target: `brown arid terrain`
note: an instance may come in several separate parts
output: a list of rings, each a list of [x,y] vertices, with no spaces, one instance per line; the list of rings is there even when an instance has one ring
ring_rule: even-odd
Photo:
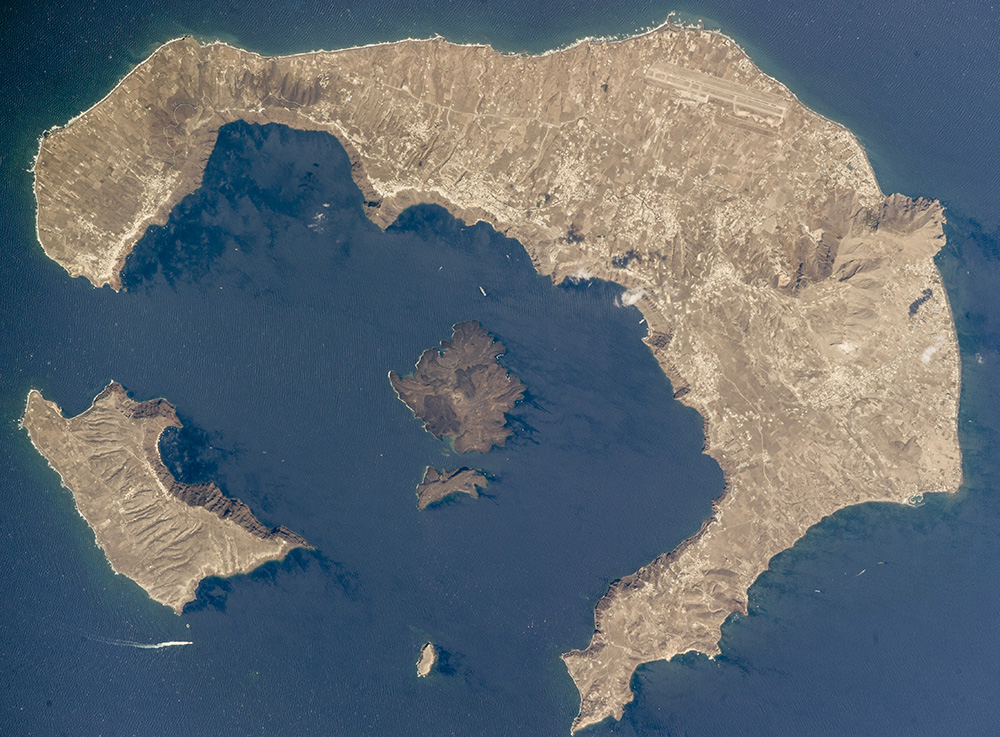
[[[435,504],[452,495],[465,493],[476,499],[479,495],[477,489],[486,487],[487,481],[485,475],[480,471],[467,468],[462,468],[456,471],[438,470],[429,466],[425,470],[422,481],[417,487],[418,509],[422,510],[431,505]]]
[[[428,676],[436,663],[437,659],[437,649],[431,642],[427,642],[422,646],[416,666],[418,677],[424,677]]]
[[[42,139],[35,167],[39,238],[45,251],[71,274],[116,287],[127,255],[150,223],[163,223],[179,200],[197,188],[220,125],[239,120],[330,132],[348,150],[369,217],[384,228],[413,203],[438,203],[468,223],[481,220],[522,243],[539,271],[554,279],[598,277],[620,283],[649,326],[647,342],[682,401],[705,419],[706,450],[725,472],[726,487],[700,531],[675,549],[613,584],[598,604],[591,645],[563,656],[582,698],[574,730],[623,713],[637,665],[691,651],[718,654],[721,624],[734,612],[746,612],[748,588],[779,552],[792,546],[814,523],[846,506],[869,501],[906,502],[928,492],[955,492],[962,478],[956,429],[960,378],[957,344],[947,296],[933,258],[943,244],[943,210],[939,203],[882,194],[863,150],[848,130],[806,109],[783,85],[759,71],[736,44],[718,33],[667,26],[621,42],[588,40],[542,56],[502,55],[487,47],[453,45],[438,38],[270,59],[222,44],[179,39],[160,47],[97,105]]]
[[[389,380],[399,399],[405,403],[423,423],[427,432],[439,439],[446,437],[453,438],[454,449],[459,453],[472,452],[487,453],[493,446],[502,446],[513,432],[506,423],[506,415],[523,395],[525,386],[498,363],[498,358],[505,353],[506,348],[476,321],[466,321],[454,325],[452,338],[423,352],[416,365],[414,374],[402,377],[390,370]]]
[[[155,600],[180,613],[186,603],[193,600],[199,581],[209,576],[225,577],[250,571],[266,562],[283,558],[290,549],[309,546],[301,537],[283,527],[265,528],[241,500],[225,497],[214,484],[187,485],[176,481],[162,462],[157,442],[165,428],[181,426],[173,407],[163,399],[137,402],[130,399],[120,384],[112,383],[97,396],[89,409],[73,418],[65,418],[59,408],[34,389],[29,393],[23,423],[34,445],[61,477],[115,571],[135,581]]]

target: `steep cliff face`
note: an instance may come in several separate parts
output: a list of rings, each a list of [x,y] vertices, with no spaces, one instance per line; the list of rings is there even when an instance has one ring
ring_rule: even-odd
[[[58,407],[33,390],[29,395],[23,422],[36,448],[44,455],[73,494],[79,511],[90,526],[113,568],[142,586],[152,598],[180,612],[185,603],[193,599],[198,583],[208,575],[227,576],[249,571],[267,561],[280,559],[294,547],[309,547],[302,537],[282,527],[270,529],[261,524],[242,501],[225,497],[214,484],[188,485],[176,481],[162,463],[157,443],[166,427],[180,427],[174,407],[162,399],[138,403],[130,399],[122,386],[114,382],[98,395],[89,410],[73,418],[64,418]]]
[[[227,497],[212,483],[191,485],[178,482],[170,476],[169,472],[164,469],[160,479],[171,494],[186,504],[204,508],[222,519],[231,521],[251,534],[263,540],[285,540],[294,547],[309,547],[304,538],[283,526],[269,528],[259,522],[246,504],[239,499]]]
[[[254,536],[264,540],[284,540],[296,547],[309,547],[302,537],[282,526],[268,528],[259,522],[246,504],[239,499],[225,496],[214,483],[186,484],[177,481],[162,462],[158,447],[161,432],[154,437],[148,433],[142,450],[164,488],[175,497],[186,504],[203,508],[213,513],[221,519],[233,522]],[[165,422],[164,427],[182,427],[173,405],[163,398],[139,402],[130,399],[124,387],[114,381],[94,400],[94,404],[114,401],[124,416],[135,419],[160,419]]]

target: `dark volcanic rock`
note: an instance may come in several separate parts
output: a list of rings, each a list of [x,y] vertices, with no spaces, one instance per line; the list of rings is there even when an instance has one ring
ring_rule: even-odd
[[[417,486],[418,509],[423,509],[453,494],[466,493],[474,498],[478,497],[478,488],[484,488],[487,484],[486,477],[481,471],[465,468],[454,471],[438,471],[429,465],[426,469],[422,482]]]
[[[494,445],[503,445],[512,432],[506,425],[505,415],[523,395],[525,387],[517,378],[509,374],[496,360],[506,351],[479,322],[469,321],[454,325],[452,339],[441,341],[441,347],[428,349],[420,357],[414,374],[402,378],[390,370],[389,379],[399,397],[425,425],[425,429],[437,438],[454,437],[455,451],[487,453]]]

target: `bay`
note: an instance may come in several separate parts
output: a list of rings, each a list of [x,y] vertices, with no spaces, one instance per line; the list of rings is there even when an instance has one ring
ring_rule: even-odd
[[[939,258],[956,316],[963,361],[962,440],[966,481],[958,497],[930,497],[922,508],[868,505],[836,513],[777,559],[751,590],[751,614],[726,625],[719,659],[690,656],[641,668],[623,721],[594,728],[598,734],[979,734],[996,721],[997,650],[990,623],[997,604],[998,446],[1000,211],[996,3],[858,3],[837,1],[805,9],[770,2],[441,4],[266,2],[242,7],[180,2],[24,5],[7,12],[0,38],[5,106],[0,132],[0,311],[5,337],[0,343],[0,517],[8,594],[0,604],[5,637],[0,660],[11,686],[0,696],[0,731],[22,734],[385,734],[565,734],[577,697],[557,654],[589,640],[594,604],[611,579],[633,570],[696,529],[722,483],[716,466],[701,455],[700,419],[670,400],[670,388],[641,343],[637,312],[618,306],[616,287],[595,282],[556,288],[532,272],[522,248],[481,226],[466,229],[435,208],[414,208],[384,235],[359,217],[356,189],[342,173],[343,153],[332,139],[277,129],[233,128],[213,155],[213,179],[178,208],[167,226],[148,234],[127,267],[127,292],[96,291],[46,259],[34,239],[30,166],[40,132],[89,106],[160,42],[182,33],[226,40],[271,54],[440,34],[457,41],[489,42],[506,51],[543,51],[585,35],[627,34],[679,10],[735,37],[761,66],[819,111],[858,134],[886,191],[940,198],[948,208],[948,245]],[[319,547],[235,580],[207,582],[191,611],[178,619],[111,571],[65,491],[16,426],[29,385],[44,389],[69,412],[80,412],[111,377],[123,381],[138,399],[164,395],[177,405],[188,428],[164,446],[181,473],[220,481],[270,523],[289,525]],[[406,369],[458,319],[479,318],[509,346],[504,362],[528,384],[532,396],[515,413],[516,437],[481,463],[496,479],[484,497],[417,514],[412,491],[425,463],[452,461],[386,389],[385,371]],[[447,651],[439,678],[416,682],[415,650],[430,637]],[[196,645],[150,652],[108,643],[189,639]]]

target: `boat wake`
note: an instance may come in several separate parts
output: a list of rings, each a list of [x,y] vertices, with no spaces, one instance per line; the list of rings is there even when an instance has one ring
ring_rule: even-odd
[[[104,644],[122,647],[129,647],[139,649],[160,649],[170,647],[184,646],[194,644],[190,641],[166,641],[158,643],[143,643],[125,640],[95,636],[87,636],[87,639]]]
[[[155,650],[173,647],[185,646],[195,644],[191,641],[166,641],[154,643],[146,643],[123,639],[105,637],[98,635],[90,634],[82,630],[78,627],[69,626],[59,622],[51,622],[55,627],[78,635],[91,642],[113,646],[149,650]]]

